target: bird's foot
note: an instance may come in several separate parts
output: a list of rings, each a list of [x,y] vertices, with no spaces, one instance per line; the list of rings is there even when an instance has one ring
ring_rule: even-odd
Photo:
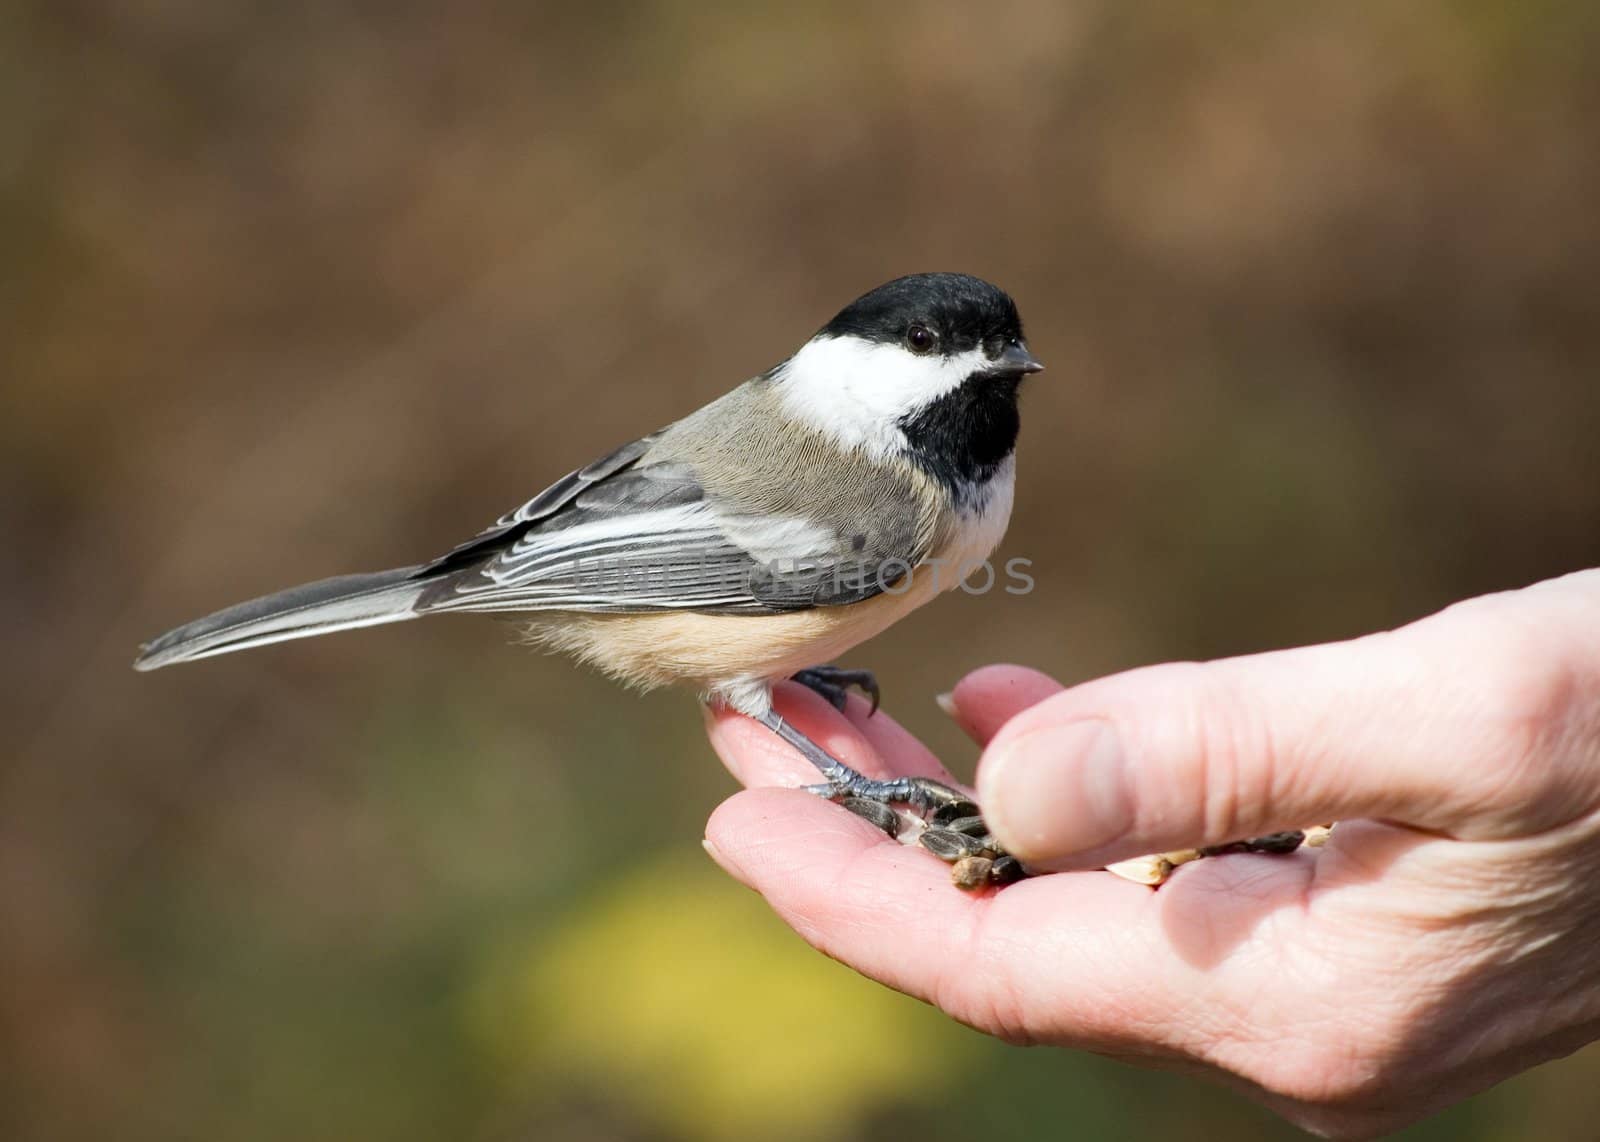
[[[836,762],[836,769],[824,775],[829,777],[828,782],[804,787],[808,791],[835,801],[855,800],[889,804],[902,804],[910,806],[925,817],[960,815],[971,815],[965,811],[977,812],[976,806],[959,790],[929,778],[921,777],[902,777],[882,780],[870,778]]]
[[[839,761],[769,708],[758,719],[815,766],[825,782],[804,787],[808,791],[837,802],[905,844],[917,844],[952,865],[952,880],[958,887],[969,890],[1009,884],[1028,875],[1021,862],[1003,851],[984,823],[977,805],[962,791],[927,777],[870,778]],[[916,814],[897,812],[892,805],[906,805]]]
[[[857,774],[851,779],[806,787],[808,791],[830,798],[875,825],[891,837],[915,844],[952,865],[952,881],[960,888],[970,890],[1013,883],[1028,875],[1021,862],[1006,852],[988,829],[976,804],[960,791],[933,779],[921,777],[873,780]],[[907,804],[921,815],[912,819],[896,811],[891,804]]]
[[[792,676],[793,680],[807,687],[827,700],[840,712],[845,712],[848,690],[853,687],[861,691],[871,701],[869,716],[877,711],[880,704],[881,692],[873,672],[867,670],[847,669],[829,665],[822,665],[803,670]]]

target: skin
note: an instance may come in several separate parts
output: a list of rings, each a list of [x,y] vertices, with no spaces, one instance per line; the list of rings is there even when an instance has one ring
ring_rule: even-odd
[[[1334,1138],[1368,1138],[1404,1126],[1529,1067],[1600,1038],[1600,898],[1591,879],[1600,863],[1600,570],[1462,603],[1396,631],[1345,642],[1213,662],[1157,665],[1066,688],[1029,669],[994,665],[966,677],[952,693],[958,722],[984,747],[976,788],[996,836],[1032,866],[1063,871],[972,896],[950,886],[948,865],[890,840],[848,812],[786,787],[815,779],[804,762],[758,725],[731,713],[711,717],[711,743],[747,789],[718,807],[707,827],[707,849],[725,870],[758,893],[811,944],[869,976],[1007,1041],[1083,1049],[1223,1080],[1302,1127]],[[922,774],[950,781],[940,762],[895,722],[856,703],[842,716],[807,690],[781,688],[779,710],[841,759],[871,776]],[[1184,865],[1157,891],[1094,870],[1111,860],[1339,820],[1327,847],[1286,856],[1232,855]]]

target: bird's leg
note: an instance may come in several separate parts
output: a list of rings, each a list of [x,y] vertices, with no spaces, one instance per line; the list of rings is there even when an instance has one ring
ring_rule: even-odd
[[[876,713],[880,704],[881,693],[874,674],[868,670],[846,669],[829,665],[822,665],[803,670],[792,676],[793,680],[807,687],[827,700],[841,713],[845,711],[847,691],[853,686],[869,698],[871,704],[869,715]]]
[[[758,719],[816,767],[826,783],[803,787],[808,791],[831,799],[906,843],[915,843],[952,865],[952,881],[965,890],[1004,886],[1028,875],[1019,860],[1006,854],[984,824],[977,805],[959,790],[927,777],[902,777],[884,780],[871,779],[842,763],[770,709]],[[923,815],[915,834],[901,836],[903,820],[889,805],[906,804]]]
[[[972,804],[963,793],[944,784],[925,777],[901,777],[881,780],[869,778],[839,761],[769,708],[759,720],[813,764],[825,779],[825,783],[803,787],[809,791],[833,800],[858,799],[882,804],[897,803],[909,805],[923,813],[935,812],[946,806]]]

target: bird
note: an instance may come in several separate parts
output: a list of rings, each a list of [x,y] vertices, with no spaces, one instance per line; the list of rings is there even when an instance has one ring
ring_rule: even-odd
[[[756,719],[800,752],[823,777],[812,789],[894,829],[876,806],[898,804],[955,814],[969,805],[959,792],[926,778],[871,779],[842,763],[774,712],[773,686],[793,677],[842,708],[847,687],[857,686],[879,703],[874,676],[828,665],[961,581],[992,554],[1005,532],[1012,510],[1021,382],[1043,369],[1027,346],[1017,306],[1007,293],[983,279],[961,273],[917,273],[878,285],[843,308],[787,358],[700,408],[569,473],[467,541],[426,563],[321,580],[222,609],[144,643],[133,666],[141,671],[299,638],[447,613],[514,613],[525,617],[532,637],[637,688],[688,683],[706,700]]]

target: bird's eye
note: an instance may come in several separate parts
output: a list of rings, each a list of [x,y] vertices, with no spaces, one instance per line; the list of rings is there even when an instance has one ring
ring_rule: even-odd
[[[930,353],[936,346],[938,342],[937,335],[922,324],[912,324],[906,332],[906,343],[913,352],[920,354]]]

